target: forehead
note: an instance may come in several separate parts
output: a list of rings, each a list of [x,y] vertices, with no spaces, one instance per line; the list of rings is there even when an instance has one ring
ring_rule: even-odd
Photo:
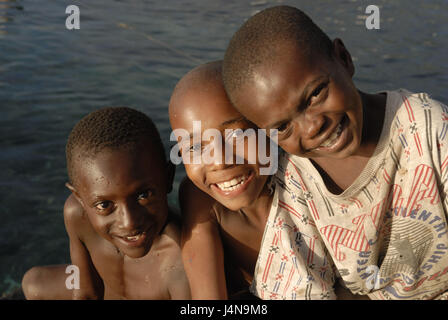
[[[234,102],[241,113],[260,127],[264,128],[275,119],[286,117],[290,109],[295,108],[303,94],[306,85],[317,78],[327,74],[331,65],[329,59],[324,56],[319,54],[312,56],[307,55],[295,45],[291,44],[282,44],[273,58],[269,61],[256,67],[249,81],[234,94]]]
[[[173,129],[177,129],[181,128],[191,132],[193,131],[193,121],[201,121],[201,127],[203,130],[209,128],[219,128],[220,125],[226,121],[243,117],[231,104],[226,94],[222,85],[218,84],[209,84],[201,88],[190,89],[177,101],[175,110],[170,117]]]
[[[77,187],[89,193],[94,193],[99,194],[112,192],[117,193],[124,193],[131,192],[136,188],[140,187],[144,184],[152,184],[159,186],[164,180],[165,170],[161,155],[154,154],[160,150],[152,146],[155,142],[146,142],[131,148],[105,148],[95,155],[87,158],[76,160],[74,165]]]

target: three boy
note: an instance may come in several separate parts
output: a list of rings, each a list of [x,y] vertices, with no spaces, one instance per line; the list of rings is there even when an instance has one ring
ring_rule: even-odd
[[[279,146],[291,155],[282,157],[280,165],[284,194],[289,196],[282,204],[288,214],[268,219],[272,199],[265,179],[252,174],[250,166],[230,167],[215,164],[213,168],[186,166],[189,177],[200,190],[187,181],[181,190],[183,210],[186,214],[183,237],[185,266],[191,282],[193,297],[227,298],[224,270],[224,243],[232,258],[245,283],[253,281],[253,290],[261,299],[302,297],[300,270],[305,270],[311,284],[316,278],[329,279],[333,261],[346,286],[353,292],[379,299],[417,299],[446,298],[448,287],[448,237],[447,222],[448,156],[445,133],[448,123],[448,108],[423,94],[413,94],[404,90],[370,94],[359,91],[353,83],[354,66],[350,54],[340,39],[331,40],[301,11],[293,7],[281,6],[264,10],[248,20],[234,35],[225,54],[222,77],[227,96],[241,115],[226,106],[220,106],[225,125],[244,124],[243,128],[277,129]],[[181,270],[175,230],[170,234],[165,223],[167,214],[166,193],[169,189],[163,181],[170,173],[155,174],[154,181],[140,181],[140,177],[148,177],[155,172],[134,170],[154,160],[161,169],[164,161],[157,162],[134,136],[130,149],[119,150],[107,145],[105,153],[79,152],[80,179],[68,186],[77,200],[69,199],[65,215],[71,243],[72,261],[82,269],[83,290],[74,292],[74,297],[147,298],[188,296],[186,278],[180,271],[176,275],[185,285],[178,291],[168,282],[161,282],[157,295],[146,292],[138,273],[143,272],[149,278],[156,272],[152,260],[158,248],[170,247],[167,269]],[[200,109],[189,108],[187,113],[173,105],[170,116],[173,127],[188,127],[187,120],[204,119]],[[253,192],[246,193],[255,200],[261,198],[260,207],[250,209],[250,202],[233,204],[237,189],[249,183],[252,178]],[[321,246],[320,268],[316,274],[316,264],[303,259],[301,246],[307,238],[311,245]],[[331,285],[322,281],[320,299],[332,296]],[[214,91],[216,103],[225,95],[213,83],[207,90]],[[181,97],[200,104],[202,98],[185,92]],[[270,254],[265,241],[284,254]],[[221,206],[203,194],[201,190],[219,201]],[[140,258],[149,264],[136,266]],[[308,258],[312,259],[314,250],[308,250]],[[130,164],[120,168],[119,161]],[[197,249],[205,254],[201,257],[196,254]],[[291,263],[285,274],[286,261]],[[147,185],[162,187],[146,189]],[[210,121],[210,127],[220,125]]]

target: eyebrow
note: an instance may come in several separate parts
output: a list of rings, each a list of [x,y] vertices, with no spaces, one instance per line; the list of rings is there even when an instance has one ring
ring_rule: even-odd
[[[272,124],[267,126],[266,129],[270,130],[270,129],[279,127],[280,125],[286,121],[287,120],[281,120],[279,121],[278,121]]]
[[[238,117],[233,119],[227,120],[221,123],[220,126],[221,127],[230,125],[235,123],[244,121],[248,121],[244,116],[240,116]],[[194,134],[192,131],[189,135],[189,138],[190,140],[193,139]]]
[[[129,194],[132,195],[137,194],[147,190],[150,189],[153,191],[157,190],[156,182],[155,182],[153,178],[146,178],[148,179],[142,181],[138,184],[136,184],[134,190]],[[115,194],[100,194],[96,193],[91,195],[89,201],[92,205],[98,202],[99,201],[109,201],[113,202],[116,198]]]
[[[224,126],[233,124],[238,122],[245,121],[246,121],[246,118],[243,116],[242,116],[232,119],[222,122],[220,126]]]
[[[313,87],[318,83],[324,80],[329,79],[329,74],[324,74],[326,75],[321,75],[307,83],[299,99],[299,101],[298,105],[301,105],[306,96],[308,96],[311,89]],[[282,120],[276,121],[276,122],[265,127],[268,129],[276,128],[289,119],[284,119]]]

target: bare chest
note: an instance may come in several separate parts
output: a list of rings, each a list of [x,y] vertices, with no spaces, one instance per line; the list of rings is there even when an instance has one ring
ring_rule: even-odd
[[[101,239],[87,244],[94,265],[104,284],[104,299],[131,299],[135,300],[142,299],[148,300],[157,299],[169,299],[169,295],[168,290],[161,276],[161,259],[155,254],[149,254],[144,257],[137,259],[132,259],[122,255],[117,250],[114,245],[105,240]]]
[[[259,251],[264,230],[265,223],[255,223],[248,220],[246,216],[239,212],[232,212],[221,215],[220,219],[220,230],[224,248],[226,252],[226,260],[231,259],[230,263],[239,269],[244,273],[244,277],[250,282],[252,278]]]

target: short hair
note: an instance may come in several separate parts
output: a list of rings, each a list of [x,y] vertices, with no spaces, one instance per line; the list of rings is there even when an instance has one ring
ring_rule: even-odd
[[[222,65],[222,60],[218,60],[216,61],[208,62],[200,65],[191,70],[187,73],[179,80],[174,89],[170,101],[170,110],[172,106],[172,102],[178,99],[183,96],[186,92],[199,87],[203,88],[204,84],[217,83],[222,83],[221,73]]]
[[[124,148],[132,148],[138,146],[144,141],[150,141],[154,143],[157,155],[161,160],[166,161],[164,147],[157,129],[152,120],[142,112],[126,107],[106,107],[90,113],[80,120],[74,127],[69,135],[66,146],[66,157],[69,180],[73,185],[75,176],[74,169],[74,165],[75,159],[94,158],[98,153],[107,148],[115,149]]]
[[[247,20],[233,36],[230,41],[224,57],[222,75],[224,86],[232,101],[232,93],[246,83],[252,78],[255,68],[263,64],[272,62],[276,57],[277,44],[284,42],[289,42],[293,41],[300,49],[304,53],[308,56],[317,52],[321,53],[330,58],[332,57],[332,42],[328,36],[302,11],[296,8],[288,6],[276,6],[264,10],[258,13]]]

